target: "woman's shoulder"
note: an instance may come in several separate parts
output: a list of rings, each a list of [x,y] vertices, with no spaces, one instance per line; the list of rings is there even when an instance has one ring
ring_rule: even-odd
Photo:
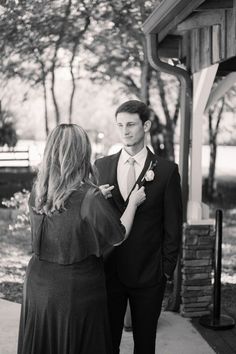
[[[99,196],[97,195],[101,195],[101,192],[98,186],[94,185],[87,185],[85,188],[86,192],[85,193],[87,197],[89,197],[93,198]]]
[[[86,182],[82,184],[81,187],[74,191],[73,190],[72,196],[77,197],[82,197],[82,200],[86,195],[87,197],[89,196],[93,197],[94,196],[101,191],[99,189],[96,185],[94,185]]]
[[[84,202],[91,204],[96,203],[97,197],[98,199],[101,193],[99,189],[96,185],[93,185],[88,183],[84,183],[78,190],[74,191],[69,199],[69,205],[72,201],[73,204],[76,203],[84,204]]]
[[[84,216],[88,215],[89,212],[91,214],[98,213],[101,208],[105,208],[104,204],[106,201],[101,192],[99,188],[99,187],[92,185],[86,187],[86,192],[85,190],[84,195],[81,207],[81,215]]]
[[[65,204],[66,209],[76,205],[77,208],[79,204],[81,204],[85,199],[87,200],[91,200],[91,203],[100,193],[100,192],[99,188],[95,185],[90,184],[86,182],[85,182],[77,189],[72,192],[67,200]],[[34,209],[35,205],[36,193],[36,186],[34,185],[31,191],[28,203],[29,207]]]

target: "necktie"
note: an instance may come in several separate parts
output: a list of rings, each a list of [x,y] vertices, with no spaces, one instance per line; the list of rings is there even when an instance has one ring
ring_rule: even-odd
[[[135,160],[134,158],[130,157],[127,162],[129,163],[129,168],[127,176],[127,198],[136,181],[135,170],[134,166]]]

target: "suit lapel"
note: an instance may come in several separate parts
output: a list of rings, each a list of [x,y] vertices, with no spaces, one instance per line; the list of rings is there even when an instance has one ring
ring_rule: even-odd
[[[117,167],[121,151],[112,157],[109,167],[110,169],[110,174],[109,183],[110,185],[114,185],[114,189],[111,191],[113,199],[114,202],[120,211],[123,212],[124,206],[124,200],[120,192],[120,191],[117,178]]]
[[[143,184],[143,182],[142,180],[145,175],[145,174],[152,164],[157,161],[157,159],[155,155],[151,152],[149,148],[147,148],[148,153],[147,156],[144,166],[136,182],[136,183],[129,194],[127,198],[126,203],[127,204],[129,197],[133,190],[136,184],[138,184],[140,188]]]
[[[140,174],[138,178],[136,184],[137,182],[140,187],[141,185],[141,183],[144,176],[147,171],[150,167],[150,166],[154,159],[155,155],[147,148],[148,153],[147,156],[143,169]]]
[[[116,205],[121,212],[123,212],[125,207],[126,207],[131,193],[135,186],[134,186],[125,202],[120,192],[117,179],[117,167],[121,151],[113,156],[112,156],[109,167],[110,171],[109,176],[110,174],[109,183],[110,185],[114,185],[114,189],[112,190],[112,194],[113,200]],[[138,184],[140,188],[143,184],[142,180],[145,174],[150,167],[150,165],[157,161],[157,159],[155,155],[151,152],[149,148],[147,148],[148,153],[147,156],[144,166],[137,180],[135,185]]]

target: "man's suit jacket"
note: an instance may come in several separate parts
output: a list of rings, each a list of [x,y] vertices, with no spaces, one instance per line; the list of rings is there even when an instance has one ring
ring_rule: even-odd
[[[154,175],[154,179],[144,183],[146,196],[146,200],[137,209],[130,234],[127,239],[119,246],[114,247],[112,251],[105,259],[105,269],[108,279],[115,273],[126,286],[136,288],[153,286],[159,282],[165,273],[171,276],[176,265],[182,230],[182,203],[180,181],[177,164],[176,164],[155,155],[148,148],[148,155],[143,169],[137,181],[141,185],[144,176],[152,161]],[[115,186],[112,192],[112,196],[109,200],[112,206],[117,212],[118,218],[122,215],[127,205],[127,201],[124,201],[119,190],[117,179],[117,166],[120,154],[119,153],[99,159],[94,163],[98,171],[99,181],[99,185],[107,184]]]

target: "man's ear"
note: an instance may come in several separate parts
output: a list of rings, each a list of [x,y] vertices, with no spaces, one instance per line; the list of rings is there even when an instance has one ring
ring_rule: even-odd
[[[151,127],[151,122],[152,121],[148,120],[144,122],[144,130],[145,134],[147,131],[148,133]]]

